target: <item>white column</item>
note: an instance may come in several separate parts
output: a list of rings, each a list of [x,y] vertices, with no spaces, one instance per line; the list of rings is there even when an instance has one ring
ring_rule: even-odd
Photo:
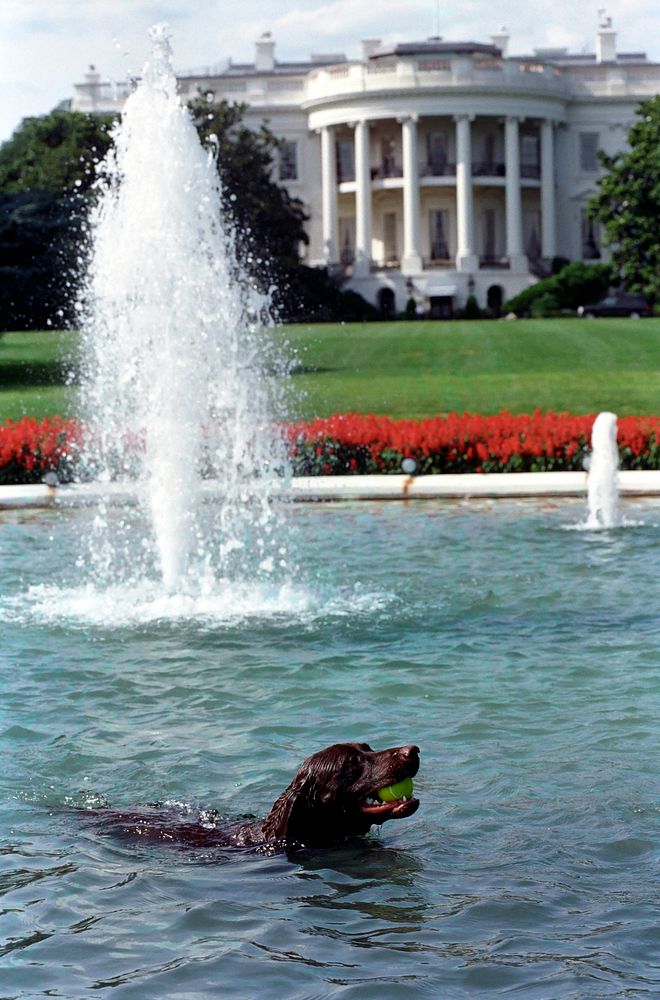
[[[457,232],[458,242],[456,260],[456,268],[460,271],[473,272],[479,268],[474,246],[474,225],[471,142],[471,116],[460,115],[455,117],[456,127],[456,187],[457,209]]]
[[[522,225],[522,208],[520,174],[519,128],[519,119],[515,117],[507,117],[505,121],[506,200],[506,243],[510,269],[514,271],[527,271],[528,264],[523,252]]]
[[[552,120],[544,119],[541,126],[541,179],[542,255],[544,259],[551,259],[556,256],[556,215],[555,192],[554,141],[554,124]]]
[[[369,126],[367,122],[361,121],[356,123],[354,132],[355,154],[356,188],[356,249],[353,276],[362,277],[369,274],[371,259],[372,225],[371,214],[371,183],[369,145]]]
[[[337,191],[336,158],[334,131],[331,127],[323,127],[321,131],[322,224],[323,252],[326,264],[330,265],[337,262]]]
[[[403,273],[414,273],[422,270],[422,263],[420,229],[420,201],[417,138],[417,117],[411,116],[402,120],[403,180],[404,236],[403,255],[401,269]]]

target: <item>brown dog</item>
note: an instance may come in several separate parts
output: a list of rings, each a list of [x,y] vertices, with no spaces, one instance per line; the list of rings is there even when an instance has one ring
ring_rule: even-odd
[[[152,807],[129,813],[95,809],[93,813],[105,830],[124,835],[206,847],[252,846],[273,849],[326,846],[347,838],[366,834],[372,825],[412,815],[419,806],[418,798],[404,798],[391,802],[381,802],[376,795],[378,790],[416,775],[419,768],[419,748],[413,744],[375,752],[367,743],[339,743],[315,753],[304,761],[290,785],[278,798],[264,821],[230,824],[214,812],[182,813],[174,808]]]

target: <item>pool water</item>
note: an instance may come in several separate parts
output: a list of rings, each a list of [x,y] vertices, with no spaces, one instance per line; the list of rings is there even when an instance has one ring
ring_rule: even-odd
[[[94,511],[2,513],[0,524],[0,760],[0,995],[4,997],[223,998],[457,998],[489,995],[534,997],[643,997],[660,993],[658,720],[660,716],[660,505],[649,500],[625,507],[628,527],[600,532],[572,530],[585,515],[582,502],[299,504],[290,513],[301,571],[287,587],[225,588],[197,599],[166,599],[148,591],[100,595],[77,579],[76,551],[91,527]],[[219,809],[226,817],[265,813],[306,755],[341,739],[367,741],[377,749],[415,741],[421,748],[417,814],[338,848],[268,856],[248,851],[203,850],[115,839],[96,829],[76,807],[170,801]]]

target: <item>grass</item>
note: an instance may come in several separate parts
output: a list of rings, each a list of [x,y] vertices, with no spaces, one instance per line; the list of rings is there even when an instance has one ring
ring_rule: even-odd
[[[40,418],[56,414],[67,416],[74,414],[76,401],[74,389],[67,384],[67,375],[76,356],[78,337],[74,332],[35,332],[5,333],[0,338],[0,421],[28,416]]]
[[[493,413],[505,408],[517,413],[540,409],[581,413],[610,409],[621,415],[660,413],[660,320],[550,320],[435,322],[303,325],[282,328],[281,335],[297,358],[293,384],[292,416],[308,418],[349,411],[387,413],[395,417],[423,417],[454,410]],[[78,340],[74,333],[7,333],[0,340],[0,420],[28,415],[40,417],[56,413],[69,416],[76,408],[75,388],[66,385],[67,358],[74,357]]]
[[[285,332],[300,361],[295,387],[304,394],[299,408],[304,417],[347,411],[387,413],[395,417],[419,417],[464,410],[489,414],[505,408],[517,413],[540,409],[580,413],[611,409],[622,415],[660,413],[660,320],[551,320],[424,322],[287,327]]]

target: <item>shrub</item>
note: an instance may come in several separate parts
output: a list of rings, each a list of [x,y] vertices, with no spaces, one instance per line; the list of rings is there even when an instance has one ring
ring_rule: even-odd
[[[613,267],[609,264],[588,264],[577,261],[566,265],[558,273],[531,286],[509,300],[504,305],[504,312],[513,311],[519,315],[523,314],[544,315],[556,313],[564,309],[575,311],[579,305],[598,301],[607,291],[614,278]]]
[[[463,314],[463,319],[480,319],[482,316],[482,311],[478,304],[476,297],[472,293],[467,299]]]

